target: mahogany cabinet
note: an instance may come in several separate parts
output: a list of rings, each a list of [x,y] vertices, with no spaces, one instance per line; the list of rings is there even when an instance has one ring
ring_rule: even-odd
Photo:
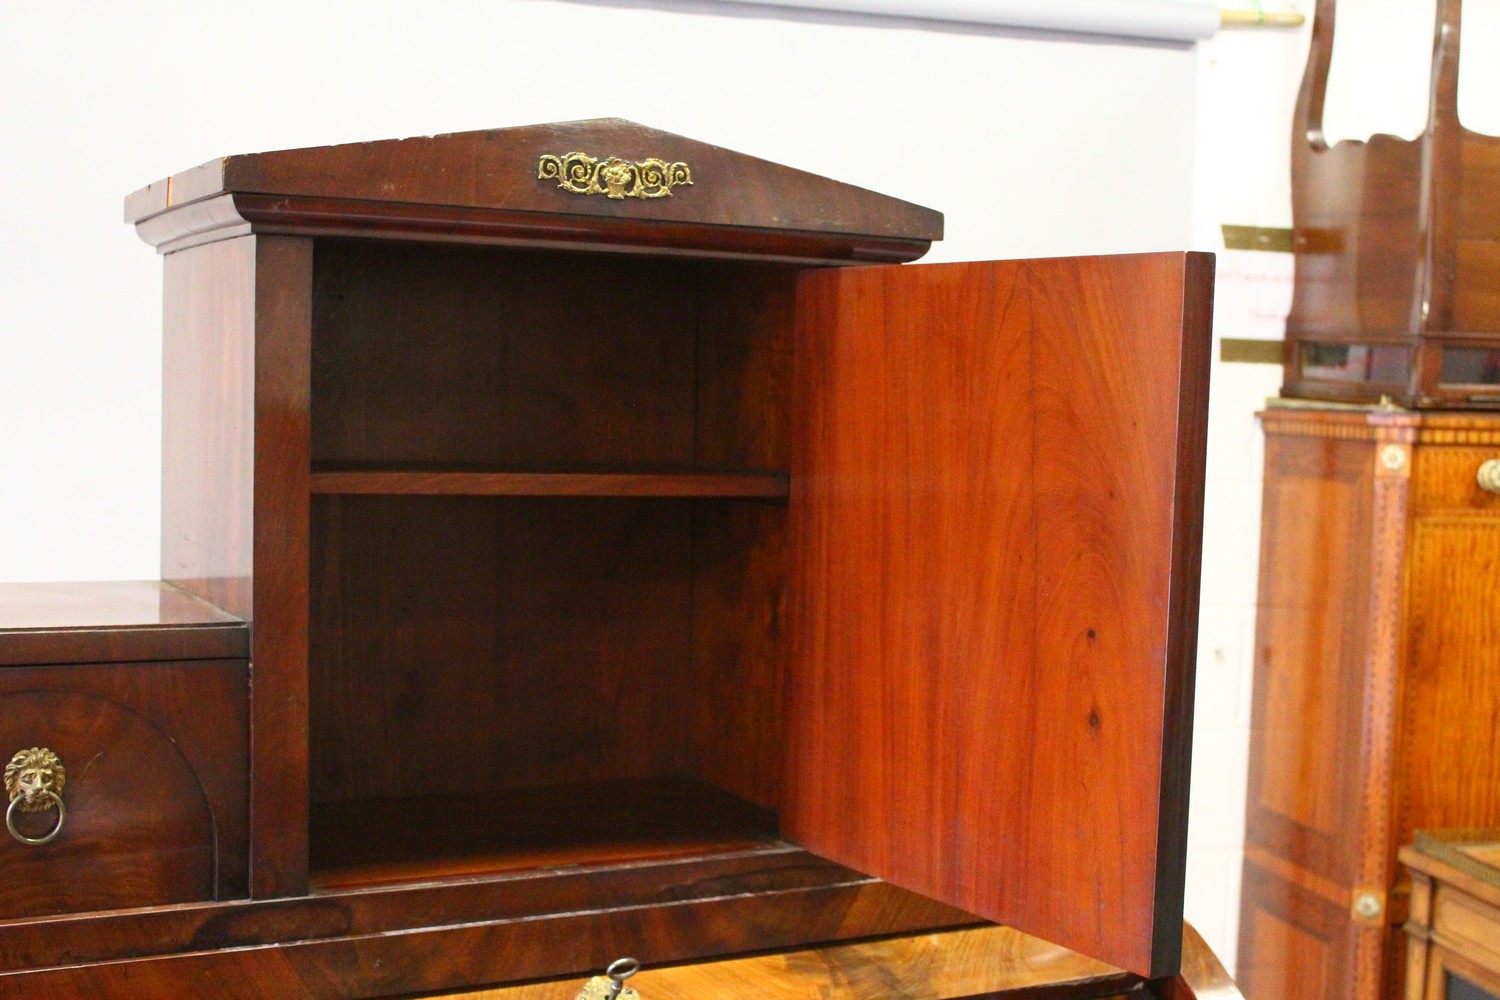
[[[164,180],[127,198],[126,217],[165,258],[164,580],[249,624],[247,827],[219,901],[0,923],[0,995],[185,995],[205,986],[231,996],[380,996],[593,971],[626,952],[650,964],[989,920],[1005,922],[1144,977],[1171,977],[1179,962],[1212,259],[1184,253],[902,267],[941,235],[941,215],[917,206],[628,122],[604,120],[228,157]]]
[[[1500,510],[1500,416],[1420,413],[1390,409],[1340,410],[1287,406],[1262,413],[1266,439],[1263,522],[1238,979],[1250,1000],[1371,1000],[1402,995],[1402,925],[1408,914],[1408,885],[1396,863],[1396,852],[1419,828],[1500,825]]]

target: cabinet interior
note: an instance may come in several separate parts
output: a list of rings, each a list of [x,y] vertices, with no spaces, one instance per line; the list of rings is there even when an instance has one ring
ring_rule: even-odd
[[[310,697],[311,870],[314,884],[335,885],[740,849],[776,840],[783,764],[782,686],[793,268],[666,258],[326,240],[315,246],[313,310]]]

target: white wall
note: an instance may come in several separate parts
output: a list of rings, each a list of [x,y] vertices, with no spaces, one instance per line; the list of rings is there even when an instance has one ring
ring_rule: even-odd
[[[1218,222],[1285,225],[1286,97],[1301,65],[1293,36],[1262,31],[1220,37],[1203,52],[1204,99],[1197,101],[1201,56],[1188,48],[831,16],[728,11],[697,3],[600,6],[538,0],[458,0],[227,4],[180,0],[69,6],[10,0],[0,18],[0,279],[0,580],[155,578],[158,549],[160,262],[119,220],[124,193],[169,173],[226,153],[607,115],[626,117],[930,205],[947,213],[948,236],[930,260],[1219,247]],[[1248,414],[1276,384],[1266,370],[1217,366],[1214,385],[1201,673],[1189,879],[1189,916],[1227,958],[1232,956],[1243,788],[1247,660],[1254,590],[1260,440]]]
[[[898,22],[742,11],[708,14],[709,4],[677,4],[671,9],[516,0],[206,3],[196,0],[71,5],[10,0],[0,19],[0,278],[0,580],[155,577],[158,545],[160,264],[120,221],[123,194],[169,173],[227,153],[598,116],[622,116],[890,193],[947,211],[949,235],[932,260],[1174,248],[1185,246],[1189,231],[1195,61],[1191,50],[1020,35],[996,30],[936,30]]]
[[[1235,954],[1247,767],[1260,511],[1263,437],[1251,414],[1280,389],[1281,371],[1277,366],[1215,363],[1212,376],[1205,538],[1188,875],[1187,913],[1232,969]],[[1227,31],[1201,45],[1193,242],[1198,249],[1219,249],[1214,351],[1222,338],[1281,339],[1291,294],[1291,255],[1222,250],[1219,225],[1291,226],[1289,159],[1294,108],[1310,37],[1310,25],[1296,31]],[[1367,138],[1376,131],[1415,137],[1426,126],[1435,0],[1341,0],[1324,120],[1328,141]],[[1467,127],[1500,135],[1500,62],[1490,58],[1500,40],[1500,0],[1468,0],[1463,24],[1459,114]],[[1312,15],[1313,0],[1292,0],[1276,6]]]
[[[1281,371],[1278,365],[1216,363],[1211,374],[1210,414],[1187,889],[1187,914],[1231,970],[1236,953],[1246,791],[1260,519],[1263,436],[1253,414],[1280,389]],[[1311,32],[1303,30],[1229,30],[1202,44],[1196,148],[1194,246],[1218,252],[1215,313],[1215,358],[1223,337],[1281,340],[1291,295],[1291,254],[1223,250],[1221,224],[1290,227],[1290,151],[1293,109]],[[1311,14],[1311,0],[1277,6]]]

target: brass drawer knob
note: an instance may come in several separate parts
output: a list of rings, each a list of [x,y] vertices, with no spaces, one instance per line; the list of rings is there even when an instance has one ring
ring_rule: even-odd
[[[1358,892],[1354,899],[1353,908],[1354,915],[1362,920],[1371,921],[1380,918],[1384,910],[1383,902],[1377,893],[1370,891]]]
[[[1480,488],[1492,494],[1500,494],[1500,459],[1490,459],[1480,465],[1476,476],[1477,482]]]
[[[640,970],[640,961],[629,957],[616,960],[607,969],[605,975],[595,977],[587,982],[575,1000],[640,1000],[639,995],[634,989],[624,986],[624,981]]]
[[[19,842],[32,846],[44,845],[58,836],[65,822],[66,810],[61,794],[66,780],[65,768],[57,754],[46,748],[35,747],[15,753],[4,770],[4,782],[9,801],[6,813],[6,826],[11,835]],[[25,835],[17,828],[15,818],[18,813],[34,813],[56,810],[56,820],[49,832],[37,837]]]

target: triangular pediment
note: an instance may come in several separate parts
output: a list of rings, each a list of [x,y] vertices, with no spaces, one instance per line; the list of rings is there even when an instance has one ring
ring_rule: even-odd
[[[929,242],[942,236],[942,215],[927,208],[776,163],[621,119],[599,119],[227,156],[158,183],[127,198],[126,221],[139,223],[157,214],[223,194],[466,209],[489,213],[537,213],[568,218],[779,231]]]

